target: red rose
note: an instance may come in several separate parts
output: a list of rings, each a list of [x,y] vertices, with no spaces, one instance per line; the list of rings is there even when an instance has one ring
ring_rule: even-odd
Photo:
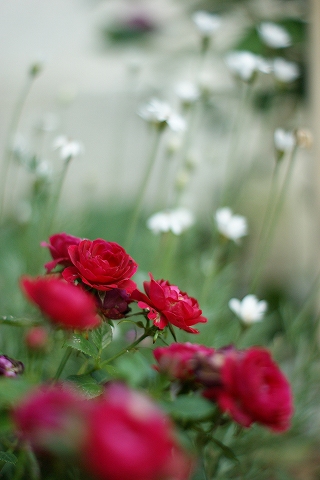
[[[268,351],[258,347],[252,347],[245,351],[238,351],[234,349],[226,349],[224,360],[221,367],[221,385],[205,390],[204,396],[217,402],[221,410],[230,414],[235,421],[248,428],[254,421],[260,423],[277,432],[285,431],[289,428],[293,410],[291,389],[288,381],[277,365],[272,359]]]
[[[58,264],[60,265],[67,266],[72,265],[72,263],[69,256],[68,249],[70,245],[77,245],[81,242],[81,238],[76,237],[65,233],[57,233],[59,234],[52,235],[49,239],[49,244],[45,242],[41,242],[41,246],[48,247],[53,260],[45,264],[45,267],[48,273],[52,271]]]
[[[79,244],[70,246],[68,250],[73,266],[67,267],[62,273],[64,278],[71,283],[78,279],[84,283],[98,290],[106,291],[115,288],[123,289],[130,293],[136,288],[136,284],[130,279],[135,273],[137,269],[137,265],[121,246],[113,242],[108,242],[102,239],[97,239],[93,241],[89,240],[82,240]]]
[[[136,290],[132,293],[131,298],[138,301],[138,307],[149,310],[148,318],[153,321],[154,325],[160,329],[164,329],[169,323],[174,325],[181,329],[191,333],[199,333],[199,331],[190,326],[199,323],[204,323],[208,320],[205,317],[201,316],[202,312],[199,307],[197,300],[180,291],[178,287],[170,284],[168,281],[162,280],[155,281],[150,273],[151,282],[144,282],[144,287],[146,294]]]
[[[96,304],[94,299],[91,295],[80,288],[65,282],[65,281],[55,277],[41,277],[35,278],[23,277],[21,281],[22,290],[29,300],[36,304],[45,315],[54,323],[59,324],[62,328],[84,330],[94,328],[98,326],[100,322],[96,312]]]
[[[195,370],[201,358],[205,358],[214,354],[215,350],[211,348],[201,345],[188,343],[174,343],[167,347],[159,347],[154,349],[153,354],[158,363],[157,370],[168,375],[173,379],[178,379],[184,381],[195,380]]]
[[[110,384],[104,396],[96,401],[96,405],[88,418],[87,437],[83,445],[82,459],[85,467],[95,478],[103,480],[185,480],[189,478],[190,468],[190,461],[185,457],[174,438],[171,424],[163,412],[158,409],[149,399],[140,393],[129,390],[124,384]]]
[[[85,429],[84,419],[88,412],[89,402],[86,401],[84,397],[75,390],[62,384],[51,386],[42,386],[32,391],[24,398],[18,404],[14,409],[12,414],[14,423],[17,428],[18,434],[21,438],[29,443],[37,450],[60,453],[73,452],[78,448],[84,435]]]

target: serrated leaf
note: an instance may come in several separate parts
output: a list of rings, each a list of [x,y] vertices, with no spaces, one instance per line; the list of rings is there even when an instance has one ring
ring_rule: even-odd
[[[96,347],[100,352],[104,349],[111,343],[113,336],[112,327],[108,324],[104,322],[103,322],[100,327],[99,327],[95,329],[91,332],[91,338],[93,342]]]
[[[185,420],[192,420],[197,421],[204,418],[208,417],[214,413],[215,409],[214,405],[210,402],[202,397],[196,396],[185,395],[181,395],[176,398],[174,402],[167,402],[163,404],[164,409],[170,414],[174,417]]]
[[[222,452],[225,457],[234,461],[238,463],[239,461],[234,452],[227,446],[218,440],[212,437],[210,440],[214,443],[220,448]]]
[[[89,340],[85,339],[82,335],[78,334],[73,334],[72,337],[65,342],[65,346],[68,346],[81,352],[91,357],[96,358],[98,357],[98,353],[95,347]]]
[[[13,454],[9,452],[0,452],[0,461],[7,463],[10,463],[15,465],[17,462],[17,457]]]
[[[96,382],[89,374],[84,374],[86,375],[72,375],[67,378],[67,379],[75,384],[82,392],[87,398],[93,398],[98,396],[102,394],[103,391],[103,387]]]

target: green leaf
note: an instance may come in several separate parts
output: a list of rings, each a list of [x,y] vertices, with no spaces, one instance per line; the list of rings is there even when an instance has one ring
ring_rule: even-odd
[[[7,463],[10,463],[15,465],[17,462],[17,457],[13,454],[9,452],[0,452],[0,461]]]
[[[98,396],[102,394],[103,390],[103,387],[96,382],[89,374],[84,374],[86,375],[71,375],[66,379],[74,383],[82,392],[87,398],[93,398]]]
[[[90,336],[94,344],[100,353],[103,349],[104,349],[111,343],[113,336],[112,327],[108,324],[109,323],[103,322],[101,326],[97,328],[92,331]]]
[[[91,357],[96,358],[99,356],[97,351],[95,347],[89,340],[85,339],[82,335],[78,334],[73,334],[72,337],[65,342],[65,346],[68,346],[85,354]]]
[[[192,420],[197,421],[208,417],[215,412],[215,406],[210,402],[202,397],[195,395],[181,395],[176,398],[174,402],[166,402],[162,405],[166,411],[174,417],[178,419],[188,420]]]
[[[217,445],[221,450],[223,454],[225,457],[238,463],[239,463],[239,461],[234,452],[227,446],[218,440],[212,437],[210,440],[211,441]]]

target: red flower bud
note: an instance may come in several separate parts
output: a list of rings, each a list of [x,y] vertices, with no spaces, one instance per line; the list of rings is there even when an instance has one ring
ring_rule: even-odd
[[[48,273],[52,271],[57,265],[67,266],[72,265],[72,263],[69,256],[68,249],[70,245],[77,245],[81,242],[81,238],[70,235],[63,232],[53,235],[49,238],[49,243],[41,242],[41,246],[48,247],[53,260],[45,264],[45,267]]]

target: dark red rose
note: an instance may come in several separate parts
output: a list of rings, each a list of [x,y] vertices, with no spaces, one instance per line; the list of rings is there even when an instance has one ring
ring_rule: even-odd
[[[48,247],[53,260],[45,264],[45,268],[49,274],[57,265],[68,266],[72,265],[72,263],[69,256],[68,249],[70,245],[78,245],[82,239],[62,232],[51,236],[49,239],[49,243],[41,242],[41,246]]]
[[[98,296],[97,305],[98,303],[98,308],[106,318],[115,320],[123,318],[130,310],[129,303],[132,302],[129,294],[125,290],[121,289],[113,289],[105,292],[103,297]]]
[[[177,379],[183,381],[190,381],[195,380],[196,369],[197,369],[200,359],[209,357],[213,355],[215,351],[214,349],[202,345],[194,344],[188,342],[186,343],[174,343],[167,347],[159,347],[154,349],[153,354],[158,363],[157,369],[159,372],[167,374],[172,379]]]
[[[84,283],[98,290],[107,291],[116,288],[123,289],[130,293],[136,288],[136,284],[131,279],[138,267],[136,263],[126,252],[123,247],[113,242],[108,242],[102,239],[84,240],[77,245],[70,246],[68,250],[73,266],[67,267],[62,273],[64,278],[71,283],[79,279]]]
[[[100,322],[99,318],[96,313],[96,303],[94,297],[80,288],[67,283],[63,280],[55,277],[39,277],[37,278],[23,277],[21,281],[22,290],[29,300],[36,304],[40,309],[53,323],[58,324],[62,327],[68,329],[86,330],[94,328],[98,326]]]
[[[289,382],[276,364],[267,350],[257,347],[252,347],[247,350],[239,351],[232,349],[219,353],[221,362],[220,379],[220,386],[209,388],[203,393],[206,398],[216,401],[222,411],[229,413],[234,420],[245,427],[249,427],[252,423],[257,422],[277,432],[288,430],[293,412],[292,395]],[[223,358],[220,353],[224,353]]]
[[[146,294],[136,290],[132,293],[131,298],[137,301],[140,308],[149,310],[148,318],[153,321],[154,325],[160,329],[164,329],[169,323],[177,327],[190,333],[199,333],[199,331],[190,327],[195,324],[208,322],[206,318],[202,316],[202,312],[199,307],[197,300],[180,291],[178,287],[170,284],[168,281],[162,280],[155,281],[150,273],[150,282],[144,282],[144,287]]]
[[[30,392],[14,407],[12,415],[14,423],[16,427],[18,436],[29,443],[35,450],[57,453],[65,452],[74,453],[78,449],[83,437],[85,433],[85,419],[87,415],[90,404],[84,396],[68,385],[58,384],[52,386],[48,385],[38,387]]]
[[[83,445],[83,453],[82,457],[85,468],[96,478],[103,480],[188,480],[190,472],[190,461],[181,450],[175,439],[171,423],[164,413],[147,397],[137,392],[128,389],[124,384],[110,384],[107,388],[105,394],[97,400],[96,404],[88,418],[87,433],[87,438]]]

